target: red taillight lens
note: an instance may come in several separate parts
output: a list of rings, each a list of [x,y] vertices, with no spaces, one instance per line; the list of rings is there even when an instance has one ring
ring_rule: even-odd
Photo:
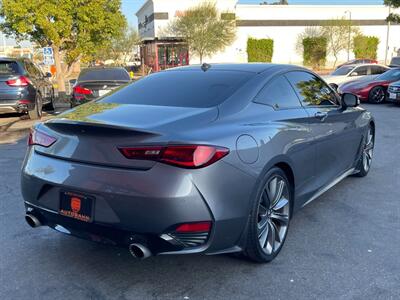
[[[74,93],[76,93],[86,95],[90,95],[92,94],[92,90],[91,90],[87,88],[82,87],[78,85],[73,88]]]
[[[188,223],[182,224],[178,226],[175,230],[175,232],[179,233],[183,233],[202,232],[209,232],[211,228],[211,222],[209,221],[205,221],[207,222]]]
[[[229,153],[229,149],[221,147],[197,145],[187,145],[183,146],[150,147],[130,148],[119,148],[122,154],[129,159],[148,160],[157,161],[184,168],[200,168],[208,166],[221,159]]]
[[[24,76],[20,76],[20,77],[16,79],[8,80],[6,82],[7,85],[15,87],[19,87],[28,86],[31,82],[28,78]]]
[[[37,145],[45,147],[49,147],[56,142],[57,139],[46,134],[40,131],[33,129],[30,132],[28,140],[28,146]]]

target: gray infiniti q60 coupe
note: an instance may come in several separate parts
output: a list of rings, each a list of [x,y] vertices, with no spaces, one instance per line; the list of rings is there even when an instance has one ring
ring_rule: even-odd
[[[126,247],[134,257],[145,258],[151,255],[199,253],[212,254],[241,252],[250,259],[259,262],[268,262],[275,258],[283,246],[293,213],[349,175],[366,176],[370,168],[374,148],[375,122],[370,113],[359,106],[358,98],[352,94],[339,95],[317,75],[306,69],[294,66],[268,64],[204,65],[183,67],[150,75],[94,101],[68,111],[55,118],[34,126],[29,137],[29,146],[22,170],[22,190],[26,208],[26,221],[33,227],[45,225],[64,233],[100,242]]]

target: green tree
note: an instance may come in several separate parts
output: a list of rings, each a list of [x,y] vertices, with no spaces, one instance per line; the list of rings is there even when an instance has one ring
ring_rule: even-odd
[[[1,0],[0,15],[4,20],[0,27],[6,34],[14,36],[18,39],[27,39],[42,47],[49,46],[53,48],[54,56],[57,72],[58,89],[62,96],[65,92],[65,78],[71,70],[73,65],[83,57],[95,54],[98,49],[108,44],[113,36],[118,33],[121,27],[127,22],[121,11],[121,0],[64,0],[60,1],[52,0],[41,1],[35,0]],[[62,59],[66,63],[62,67]]]
[[[303,65],[310,66],[314,69],[319,69],[324,66],[326,61],[327,47],[327,41],[325,37],[308,37],[303,39]]]
[[[297,53],[300,55],[303,55],[304,51],[303,40],[307,38],[317,38],[321,37],[322,34],[320,28],[317,26],[308,26],[304,29],[305,30],[297,35],[297,36],[295,48]]]
[[[332,54],[335,58],[334,62],[333,67],[335,67],[338,59],[338,55],[343,51],[346,50],[350,51],[352,47],[352,37],[359,33],[359,29],[353,26],[351,21],[347,19],[343,18],[333,19],[327,21],[321,28],[321,34],[326,38],[327,42],[327,46],[328,53]]]
[[[361,35],[362,34],[355,36],[353,42],[354,46],[354,50],[353,50],[356,58],[359,59],[367,58],[368,59],[377,59],[377,53],[379,42],[379,38],[374,36],[369,36]]]
[[[270,39],[260,39],[248,38],[247,45],[248,62],[272,62],[274,40]]]
[[[400,6],[400,0],[384,0],[385,5],[394,8],[399,8]],[[387,20],[392,22],[395,23],[400,24],[400,15],[398,14],[391,13],[388,17]]]
[[[115,35],[111,40],[109,44],[105,47],[99,50],[93,57],[95,59],[99,59],[104,60],[111,59],[115,61],[119,64],[125,65],[132,57],[132,53],[135,47],[141,43],[141,39],[136,29],[132,27],[126,25],[121,28],[120,33]]]
[[[169,24],[168,33],[175,37],[185,39],[192,54],[197,55],[202,63],[205,56],[210,56],[230,45],[234,41],[236,34],[236,22],[234,14],[228,12],[220,13],[216,7],[215,3],[205,2],[187,10],[184,13]]]

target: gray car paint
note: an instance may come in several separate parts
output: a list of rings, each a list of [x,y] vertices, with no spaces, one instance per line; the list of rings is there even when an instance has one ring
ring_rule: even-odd
[[[255,73],[253,77],[218,107],[202,109],[137,105],[113,105],[96,102],[83,105],[43,124],[36,125],[38,129],[59,139],[51,148],[33,146],[28,149],[22,172],[22,192],[28,208],[43,209],[57,215],[59,191],[64,188],[96,196],[95,223],[137,233],[161,234],[172,225],[185,222],[213,220],[212,236],[204,247],[184,250],[180,253],[193,252],[220,253],[240,250],[243,245],[248,217],[256,189],[263,174],[277,164],[293,175],[295,201],[294,206],[296,210],[343,174],[355,167],[360,155],[361,141],[372,119],[370,113],[359,107],[345,109],[341,107],[313,107],[276,110],[270,106],[251,102],[260,89],[276,75],[295,70],[305,70],[299,67],[280,65],[249,64],[245,65],[213,65],[211,70],[238,70]],[[211,166],[195,170],[182,169],[154,162],[127,160],[117,151],[117,146],[188,144],[192,143],[223,146],[230,149],[230,154]],[[245,134],[255,140],[253,149],[246,144],[237,148],[237,139]],[[243,152],[258,153],[256,161],[244,161],[241,157]],[[321,111],[328,113],[324,120],[317,119],[314,114]],[[200,70],[198,66],[181,68],[179,71]]]

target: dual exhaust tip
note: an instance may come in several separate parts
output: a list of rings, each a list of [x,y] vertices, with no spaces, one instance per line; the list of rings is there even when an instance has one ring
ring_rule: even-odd
[[[129,245],[129,251],[131,255],[135,258],[140,259],[145,259],[153,255],[152,254],[151,252],[147,247],[142,244],[138,243],[133,243]],[[26,214],[25,216],[25,220],[30,227],[35,228],[42,226],[42,224],[38,218],[35,215],[31,214]]]

